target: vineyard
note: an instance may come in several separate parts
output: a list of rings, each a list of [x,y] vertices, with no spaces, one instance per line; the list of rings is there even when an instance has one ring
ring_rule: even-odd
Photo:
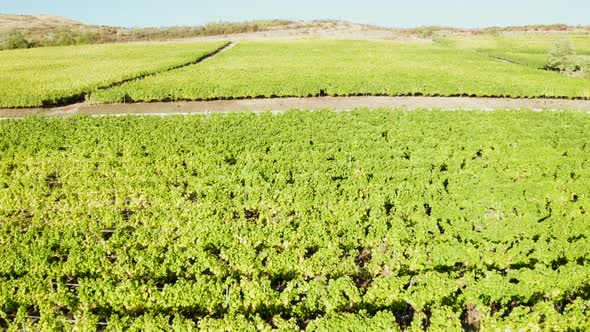
[[[116,83],[192,63],[222,47],[224,43],[207,43],[118,44],[106,45],[55,47],[7,51],[0,52],[0,107],[28,107],[56,105],[84,100],[86,94],[99,88],[108,87]]]
[[[545,67],[547,59],[547,53],[556,42],[562,40],[571,40],[578,54],[582,56],[590,56],[590,35],[586,33],[570,33],[561,35],[557,35],[537,33],[530,33],[523,35],[474,36],[457,36],[438,38],[438,42],[451,48],[465,50],[474,50],[482,54],[495,58],[538,69]]]
[[[558,41],[562,39],[571,39],[578,51],[582,54],[590,54],[590,34],[586,33],[550,34],[535,33],[530,33],[519,35],[499,35],[495,36],[491,35],[485,36],[447,36],[438,41],[457,49],[472,49],[487,50],[508,51],[533,54],[537,53],[544,54]]]
[[[294,111],[279,115],[242,113],[206,116],[30,118],[0,122],[0,327],[9,331],[56,330],[177,330],[283,330],[287,331],[394,330],[590,330],[590,142],[590,118],[587,113],[513,111],[481,112],[364,110],[343,113]],[[265,56],[266,45],[243,44],[202,66],[191,67],[193,85],[171,73],[159,77],[179,81],[172,89],[183,96],[212,97],[215,91],[240,95],[248,89],[254,94],[273,93],[275,87],[305,95],[325,85],[299,90],[314,67],[289,80],[293,85],[273,85],[307,63],[278,67],[275,78],[266,71],[239,70],[233,56],[261,68],[292,51],[289,43]],[[327,92],[354,91],[355,86],[387,92],[365,82],[345,79],[360,51],[340,54],[319,82],[343,82]],[[552,77],[558,93],[576,92],[568,79],[518,68],[531,78]],[[339,48],[341,44],[308,42],[305,50],[318,60],[324,56],[324,47]],[[221,70],[216,88],[199,91],[198,82],[212,83],[213,71]],[[383,52],[378,47],[365,63],[381,66]],[[492,74],[480,88],[501,91]],[[502,64],[489,63],[500,77],[509,73]],[[401,57],[409,61],[418,48],[409,47]],[[133,83],[121,86],[132,95],[139,92]],[[262,59],[254,60],[253,49],[261,49]],[[154,85],[154,99],[161,96]],[[243,79],[232,81],[239,72]]]
[[[199,65],[186,67],[93,93],[90,100],[104,102],[121,102],[125,99],[136,101],[222,99],[226,98],[343,95],[386,95],[390,96],[409,95],[501,97],[545,97],[590,98],[590,81],[504,62],[470,50],[456,49],[429,43],[405,43],[397,42],[308,40],[284,42],[244,42],[217,57]]]
[[[103,103],[126,103],[146,101],[174,101],[272,97],[340,96],[362,95],[383,96],[455,96],[590,99],[590,80],[542,70],[546,64],[548,47],[556,38],[455,37],[436,39],[436,43],[336,40],[258,41],[241,42],[230,49],[225,42],[121,44],[41,48],[0,52],[0,108],[29,107],[46,107],[87,101]],[[581,62],[586,64],[590,51],[587,35],[573,35]],[[218,56],[203,62],[199,61],[213,54]]]

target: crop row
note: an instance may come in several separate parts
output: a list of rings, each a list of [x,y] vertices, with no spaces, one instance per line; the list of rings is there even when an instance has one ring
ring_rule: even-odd
[[[475,50],[493,58],[521,65],[528,66],[535,69],[544,69],[548,64],[548,54],[555,44],[561,41],[570,40],[575,51],[580,57],[579,64],[584,64],[584,59],[590,55],[590,34],[553,34],[531,33],[525,35],[472,36],[465,36],[441,37],[437,39],[438,42],[450,48],[471,51]]]

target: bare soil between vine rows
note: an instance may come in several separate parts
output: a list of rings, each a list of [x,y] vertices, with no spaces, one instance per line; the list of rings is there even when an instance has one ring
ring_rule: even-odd
[[[157,115],[162,116],[180,114],[203,114],[252,111],[253,112],[282,112],[297,109],[312,110],[331,109],[339,111],[345,111],[360,108],[367,108],[374,109],[378,108],[423,109],[458,110],[482,110],[486,111],[506,109],[551,110],[573,110],[590,112],[590,100],[540,99],[485,98],[465,97],[429,97],[423,96],[403,97],[357,96],[355,97],[325,97],[291,98],[242,99],[203,101],[161,102],[121,104],[102,104],[80,103],[62,107],[48,108],[14,109],[0,109],[0,118],[21,118],[31,116],[60,116],[89,115],[93,116],[110,115]]]

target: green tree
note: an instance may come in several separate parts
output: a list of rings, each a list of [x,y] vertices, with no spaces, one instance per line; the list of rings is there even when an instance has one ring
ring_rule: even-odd
[[[55,34],[54,41],[53,41],[55,46],[64,46],[75,45],[76,43],[75,37],[73,32],[67,29],[62,29],[64,30],[58,30]]]
[[[79,44],[93,44],[97,42],[97,38],[98,39],[96,34],[89,32],[82,32],[84,33],[80,33],[77,37],[76,43]]]
[[[15,49],[28,48],[31,46],[30,42],[26,39],[22,33],[18,32],[13,32],[6,36],[4,40],[0,43],[0,49],[4,50]]]
[[[552,70],[557,70],[561,72],[572,72],[580,69],[577,63],[576,53],[574,45],[571,39],[562,39],[557,41],[549,51],[547,55],[547,63],[546,68]]]

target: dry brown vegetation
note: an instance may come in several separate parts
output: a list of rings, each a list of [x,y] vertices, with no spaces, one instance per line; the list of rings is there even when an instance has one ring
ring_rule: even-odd
[[[42,15],[16,15],[0,14],[0,50],[3,48],[1,44],[11,36],[21,36],[28,42],[26,47],[57,46],[80,44],[120,42],[147,41],[162,41],[174,39],[209,36],[225,35],[241,33],[264,31],[277,27],[286,26],[294,22],[283,20],[266,20],[242,22],[221,22],[211,23],[199,26],[183,26],[152,28],[132,28],[90,25],[58,16]]]
[[[358,39],[401,39],[405,38],[429,40],[438,35],[471,35],[540,32],[554,33],[569,32],[590,32],[590,26],[546,25],[536,25],[517,27],[492,27],[480,29],[466,29],[436,26],[428,26],[412,28],[388,28],[372,25],[333,20],[298,21],[276,20],[237,22],[220,22],[197,26],[184,26],[141,28],[132,28],[90,25],[77,21],[61,17],[48,15],[16,15],[0,14],[0,49],[6,48],[52,46],[96,43],[175,40],[216,36],[231,36],[235,39],[285,38],[310,37]],[[6,46],[10,36],[25,40],[27,43],[12,43],[12,46]]]
[[[84,24],[84,23],[57,16],[43,15],[18,15],[0,14],[0,34],[11,33],[9,32],[17,31],[32,36],[39,36],[60,28],[67,28],[72,30],[89,29],[91,26]]]

